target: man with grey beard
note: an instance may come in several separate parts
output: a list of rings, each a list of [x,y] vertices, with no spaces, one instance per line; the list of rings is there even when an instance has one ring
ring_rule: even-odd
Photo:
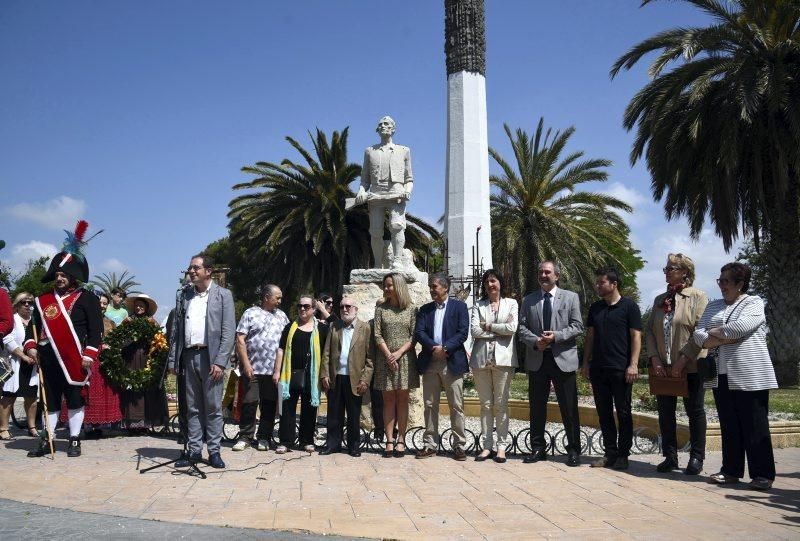
[[[351,298],[344,296],[340,304],[340,320],[332,322],[330,331],[327,338],[320,370],[320,379],[322,387],[327,393],[328,402],[326,447],[319,454],[324,455],[339,452],[342,444],[345,412],[347,417],[347,445],[350,456],[356,457],[360,456],[360,427],[359,422],[362,397],[368,390],[373,373],[373,362],[370,345],[370,326],[356,317],[358,309]]]

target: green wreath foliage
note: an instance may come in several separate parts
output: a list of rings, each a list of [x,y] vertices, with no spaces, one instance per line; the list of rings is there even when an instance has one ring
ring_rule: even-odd
[[[167,346],[166,338],[160,327],[149,318],[132,318],[124,321],[110,332],[105,338],[104,342],[106,346],[100,354],[100,367],[107,382],[111,383],[124,390],[129,390],[141,392],[159,384],[167,358],[169,350]],[[147,359],[145,368],[137,370],[129,369],[122,356],[122,349],[130,344],[140,341],[146,345],[147,353]]]

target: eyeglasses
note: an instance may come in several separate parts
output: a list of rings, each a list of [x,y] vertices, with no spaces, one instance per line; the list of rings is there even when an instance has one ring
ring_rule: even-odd
[[[30,300],[22,300],[24,301],[20,301],[19,304],[28,306],[32,306],[34,305],[34,301]]]
[[[187,272],[192,271],[198,271],[204,268],[202,265],[191,265],[187,268]]]
[[[300,310],[310,310],[312,307],[312,305],[310,304],[297,304],[297,309]]]
[[[716,281],[718,285],[722,285],[735,284],[735,282],[733,279],[725,278],[720,278],[716,280]]]
[[[348,304],[342,304],[341,303],[340,308],[344,310],[348,310],[354,307],[354,305]]]
[[[678,270],[682,270],[680,266],[676,266],[672,265],[674,266],[667,266],[662,269],[663,272],[666,273]]]

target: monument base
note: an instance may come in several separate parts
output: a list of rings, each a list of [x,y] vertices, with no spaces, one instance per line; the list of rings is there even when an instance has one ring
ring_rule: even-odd
[[[428,274],[418,270],[414,264],[410,250],[404,249],[401,263],[398,268],[368,269],[352,269],[350,276],[350,284],[343,286],[343,295],[349,297],[358,308],[358,316],[362,321],[369,322],[374,319],[376,305],[383,299],[383,292],[382,285],[384,277],[391,272],[401,273],[407,281],[410,295],[414,305],[419,307],[431,300],[428,288]],[[411,390],[409,398],[409,416],[408,427],[424,426],[424,404],[421,388]],[[368,406],[364,404],[361,415],[361,426],[368,430],[372,429],[372,422],[371,417],[368,413]]]

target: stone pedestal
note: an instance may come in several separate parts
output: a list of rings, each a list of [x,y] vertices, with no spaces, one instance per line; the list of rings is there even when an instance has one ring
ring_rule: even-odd
[[[382,283],[385,276],[391,272],[400,272],[407,281],[412,301],[418,307],[430,301],[430,296],[428,288],[428,274],[417,269],[413,262],[410,250],[406,249],[403,254],[402,262],[399,268],[389,269],[355,269],[351,272],[349,285],[344,285],[343,294],[349,297],[358,308],[358,316],[362,321],[369,322],[374,318],[376,304],[383,299]],[[424,404],[420,387],[410,393],[409,404],[409,428],[415,426],[424,426]],[[362,427],[369,430],[372,423],[367,411],[362,410],[361,421]],[[367,409],[368,405],[364,404],[363,410]]]

